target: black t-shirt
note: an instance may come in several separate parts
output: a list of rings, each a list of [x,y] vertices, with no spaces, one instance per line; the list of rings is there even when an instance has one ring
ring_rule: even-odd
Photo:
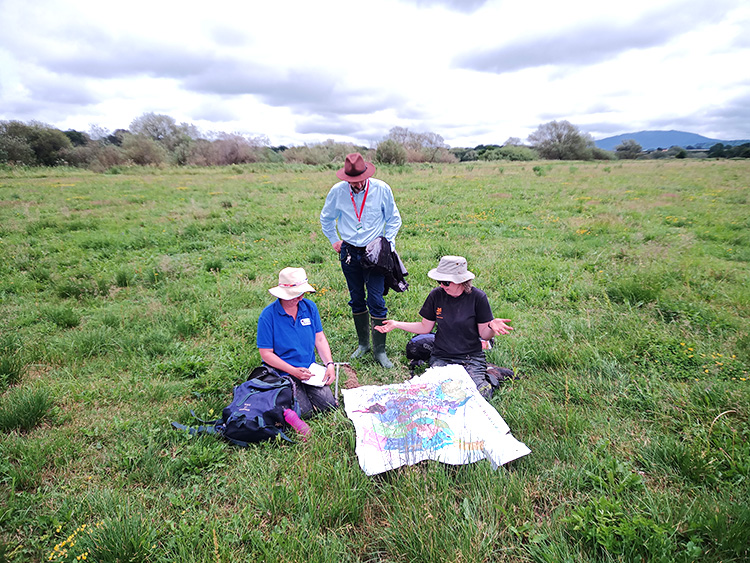
[[[480,353],[482,348],[477,325],[491,321],[493,316],[487,296],[483,291],[473,287],[471,293],[463,293],[457,297],[453,297],[447,294],[441,287],[432,290],[428,296],[419,313],[425,319],[436,322],[437,329],[433,351],[433,355],[437,357],[453,357]]]

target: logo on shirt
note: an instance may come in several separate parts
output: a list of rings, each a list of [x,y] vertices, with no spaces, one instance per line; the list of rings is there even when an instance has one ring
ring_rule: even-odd
[[[301,326],[307,326],[311,325],[311,321],[310,318],[301,318],[300,321]]]
[[[442,307],[437,307],[436,312],[437,319],[438,318],[443,318],[442,315]]]

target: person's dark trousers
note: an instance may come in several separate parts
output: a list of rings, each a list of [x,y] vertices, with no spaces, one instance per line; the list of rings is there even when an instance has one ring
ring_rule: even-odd
[[[346,279],[350,297],[349,304],[353,314],[363,313],[369,311],[370,316],[374,318],[387,318],[387,309],[383,295],[385,288],[385,277],[367,268],[363,268],[361,262],[365,251],[364,247],[355,247],[343,241],[341,248],[340,257],[342,270]]]
[[[345,276],[350,296],[349,304],[351,308],[358,339],[358,346],[351,358],[358,358],[370,351],[370,333],[372,334],[373,354],[377,362],[387,368],[394,367],[385,354],[385,335],[371,329],[370,320],[374,324],[381,324],[388,314],[383,294],[385,289],[385,277],[368,268],[362,267],[362,258],[366,249],[362,247],[355,247],[343,241],[341,248],[340,258],[342,270]]]
[[[483,351],[478,354],[456,357],[444,358],[440,358],[433,356],[430,357],[430,367],[438,367],[455,364],[463,366],[477,387],[481,395],[486,399],[492,398],[493,389],[487,377],[487,367],[486,358]]]
[[[307,385],[295,379],[296,389],[296,396],[300,409],[302,418],[309,418],[317,412],[325,412],[336,408],[338,404],[329,385],[321,387]]]
[[[296,378],[289,376],[292,380],[294,384],[294,393],[297,400],[302,418],[309,418],[317,412],[325,412],[337,408],[338,403],[332,392],[331,388],[327,385],[320,387],[305,384]],[[268,370],[278,376],[282,376],[279,371],[264,363]]]

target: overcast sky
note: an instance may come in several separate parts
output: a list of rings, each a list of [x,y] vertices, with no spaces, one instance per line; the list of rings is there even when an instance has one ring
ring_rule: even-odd
[[[453,148],[502,142],[512,136],[524,139],[542,123],[566,119],[597,139],[626,132],[677,129],[725,140],[750,138],[750,0],[631,0],[624,2],[593,0],[381,0],[375,1],[311,0],[131,0],[124,2],[77,0],[0,0],[0,120],[40,121],[62,129],[89,130],[92,124],[109,129],[128,128],[133,119],[147,112],[169,115],[179,122],[194,123],[202,132],[218,131],[267,136],[272,145],[298,145],[331,139],[375,146],[394,126],[440,134]]]

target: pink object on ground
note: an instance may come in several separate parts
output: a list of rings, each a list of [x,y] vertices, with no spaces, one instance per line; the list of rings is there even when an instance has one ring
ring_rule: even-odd
[[[285,419],[287,423],[293,427],[298,433],[302,435],[304,442],[311,431],[311,430],[308,424],[302,420],[299,416],[294,410],[290,409],[285,409],[283,414]]]

